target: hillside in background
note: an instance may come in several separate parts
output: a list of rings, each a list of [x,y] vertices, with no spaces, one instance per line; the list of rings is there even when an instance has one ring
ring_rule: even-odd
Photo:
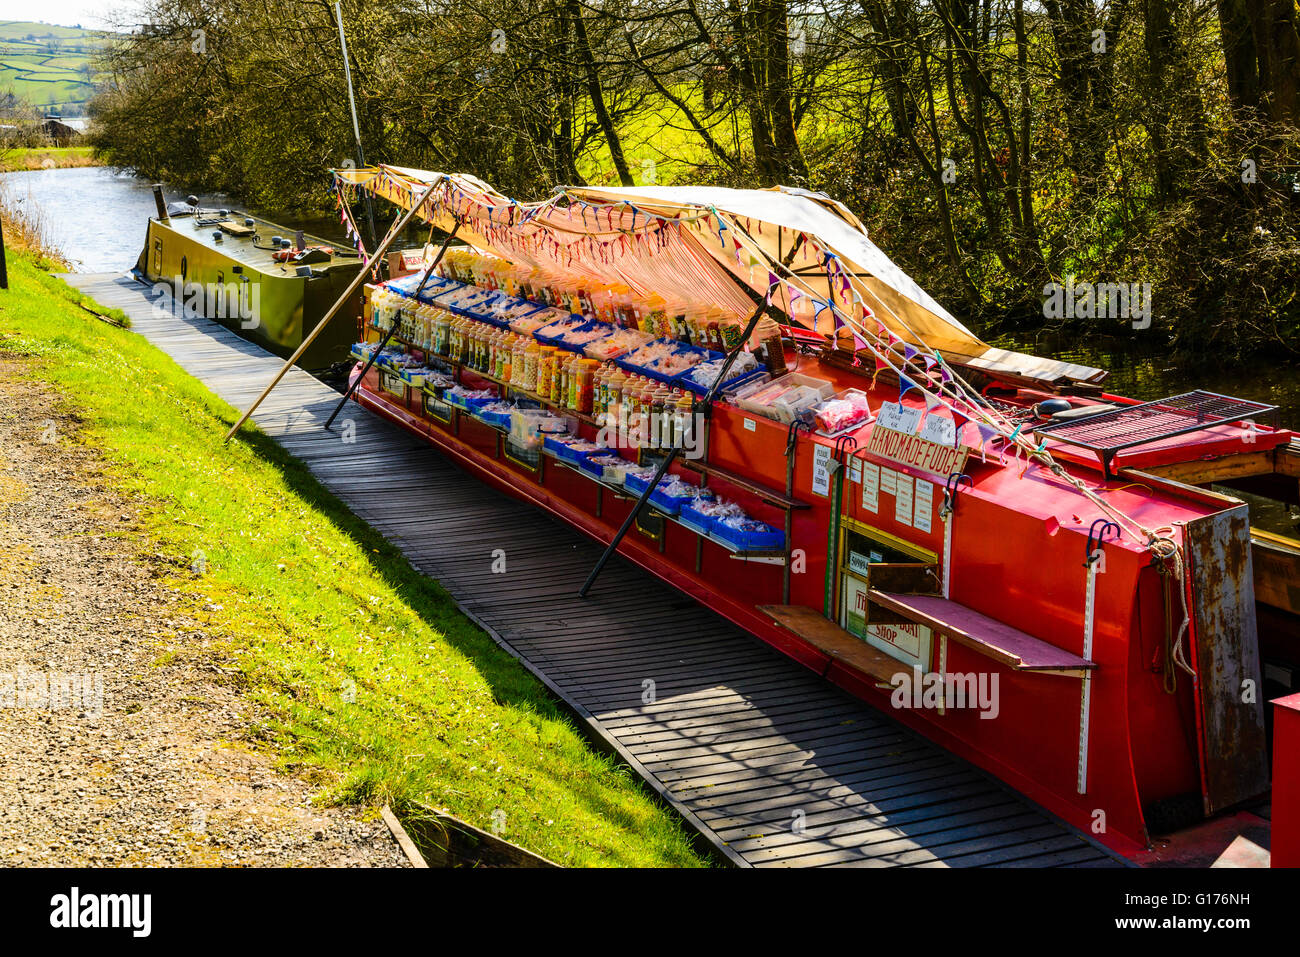
[[[85,29],[22,21],[0,21],[0,97],[14,96],[43,113],[58,113],[71,116],[83,115],[94,92],[93,58],[103,41],[104,33]]]

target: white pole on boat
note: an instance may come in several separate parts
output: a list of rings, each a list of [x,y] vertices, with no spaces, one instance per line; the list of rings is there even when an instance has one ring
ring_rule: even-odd
[[[380,245],[363,265],[356,276],[339,298],[284,364],[274,378],[225,436],[222,442],[228,442],[324,329],[330,320],[345,304],[364,282],[372,264],[381,261],[388,248],[413,217],[424,205],[433,192],[444,180],[444,176],[434,181],[404,215],[396,221]]]
[[[341,0],[336,0],[334,7],[342,51],[343,63],[354,135],[358,149],[358,155],[361,165],[365,165],[364,154],[362,145],[350,71],[350,65],[342,17]]]
[[[365,167],[366,163],[361,137],[350,69],[350,62],[343,22],[341,0],[336,0],[334,8],[340,40],[345,78],[349,101],[350,112],[358,154],[358,160],[361,167]],[[373,244],[375,240],[375,227],[372,201],[368,193],[366,199],[370,233],[369,241]]]
[[[1092,660],[1094,640],[1096,588],[1098,573],[1103,570],[1104,554],[1099,546],[1095,553],[1088,556],[1085,594],[1083,656],[1086,660]],[[1090,730],[1090,706],[1091,672],[1086,670],[1082,673],[1077,776],[1077,793],[1087,794],[1088,778],[1088,757]]]

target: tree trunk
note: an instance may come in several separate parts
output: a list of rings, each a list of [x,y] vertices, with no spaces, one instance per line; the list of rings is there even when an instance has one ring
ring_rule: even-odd
[[[1300,37],[1297,30],[1296,0],[1246,0],[1253,23],[1253,36],[1258,59],[1258,72],[1262,99],[1268,118],[1277,123],[1300,127]]]
[[[586,76],[588,93],[599,125],[604,135],[611,154],[612,161],[619,176],[621,185],[634,187],[635,183],[626,162],[620,138],[607,109],[599,76],[590,45],[585,22],[578,0],[569,0],[569,13],[574,25],[576,51],[581,62]]]
[[[1260,105],[1258,61],[1248,0],[1220,0],[1218,7],[1221,41],[1224,54],[1229,101],[1240,118],[1247,119],[1254,116]]]
[[[791,104],[792,94],[790,67],[786,0],[755,0],[756,18],[762,41],[762,49],[765,60],[763,72],[763,104],[770,123],[770,133],[776,161],[775,166],[783,178],[790,178],[802,185],[807,185],[808,173],[797,138]]]

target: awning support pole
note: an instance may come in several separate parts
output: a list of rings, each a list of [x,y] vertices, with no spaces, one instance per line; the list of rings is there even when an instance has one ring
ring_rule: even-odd
[[[422,208],[436,187],[442,183],[445,176],[435,180],[409,210],[396,221],[383,241],[362,267],[344,292],[284,364],[277,374],[259,396],[231,428],[223,439],[223,443],[228,442],[282,379],[323,330],[330,320],[344,305],[364,282],[372,265],[381,261],[388,248],[418,211]]]
[[[580,597],[585,597],[606,563],[614,553],[660,481],[681,450],[680,446],[673,446],[660,465],[653,479],[647,486],[596,564],[578,593]],[[758,307],[750,319],[736,346],[727,354],[722,367],[706,395],[699,405],[707,416],[721,384],[726,380],[730,369],[739,353],[752,334],[759,320],[767,309],[766,301],[761,299]]]
[[[360,373],[350,384],[323,427],[327,432],[331,427],[333,422],[360,384],[398,329],[398,324],[395,320],[390,328],[372,352]],[[458,219],[431,264],[426,269],[410,298],[417,299],[458,231],[460,224]]]

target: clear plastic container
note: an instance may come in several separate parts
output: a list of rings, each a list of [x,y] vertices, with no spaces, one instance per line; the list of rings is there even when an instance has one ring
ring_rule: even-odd
[[[813,408],[822,402],[834,397],[834,388],[831,382],[798,373],[789,373],[776,379],[756,383],[742,387],[732,394],[731,398],[740,408],[751,413],[789,423],[798,418],[806,420],[811,417]]]
[[[866,393],[858,389],[844,389],[830,399],[818,403],[813,412],[818,429],[826,434],[838,434],[866,424],[872,420]]]

